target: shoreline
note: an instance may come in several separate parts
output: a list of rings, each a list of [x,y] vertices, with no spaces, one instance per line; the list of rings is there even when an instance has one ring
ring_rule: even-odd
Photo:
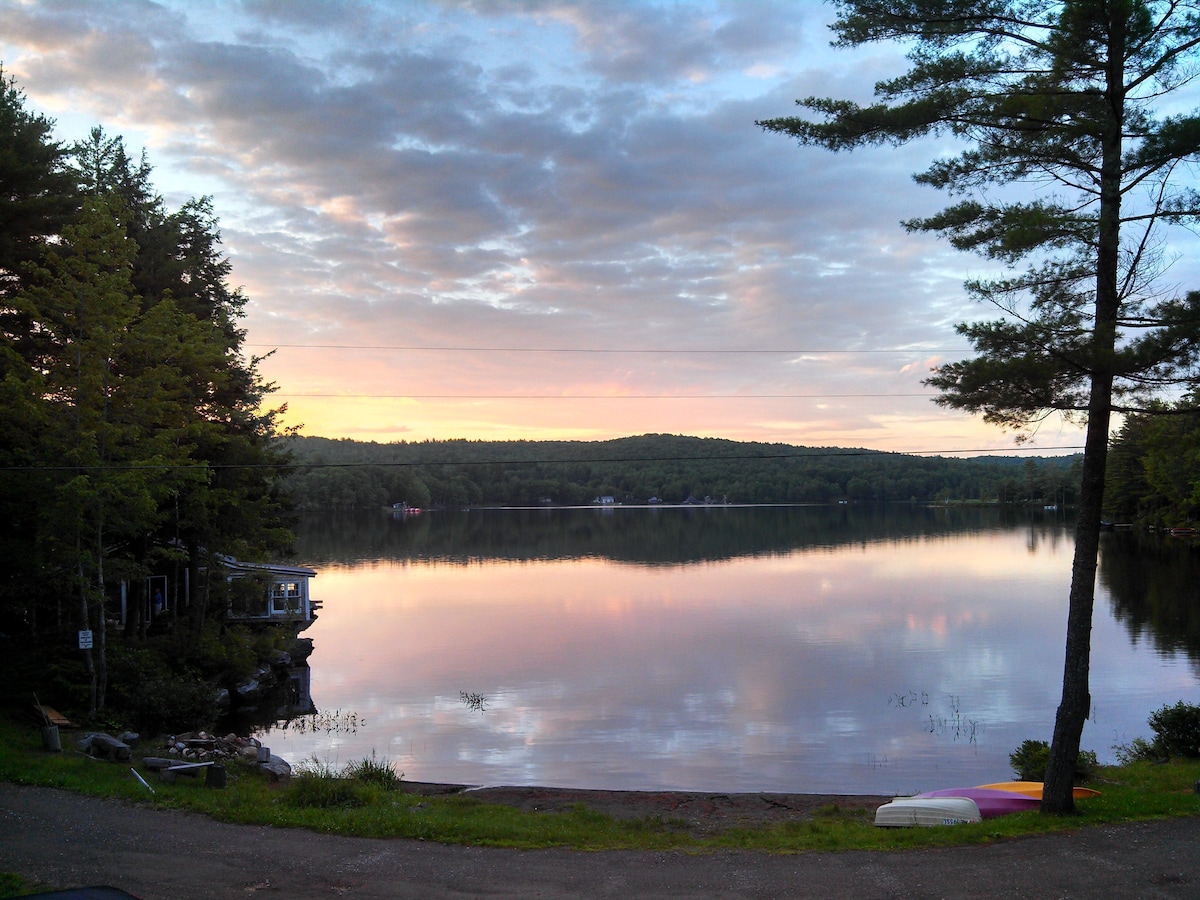
[[[665,790],[646,791],[491,785],[465,785],[403,781],[400,788],[412,794],[432,796],[462,795],[484,802],[511,806],[527,812],[561,812],[583,805],[596,812],[622,819],[662,818],[680,820],[701,834],[740,826],[753,827],[807,819],[828,810],[873,812],[881,805],[893,799],[895,795],[870,795],[788,792],[716,792]]]

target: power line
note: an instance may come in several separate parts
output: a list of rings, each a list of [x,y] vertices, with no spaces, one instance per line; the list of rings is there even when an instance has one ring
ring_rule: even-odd
[[[885,451],[862,449],[835,449],[796,453],[759,454],[749,453],[712,456],[591,457],[528,459],[502,459],[353,462],[338,463],[324,462],[300,462],[276,464],[158,464],[11,466],[0,467],[0,471],[19,472],[94,471],[280,470],[342,468],[410,468],[427,466],[528,465],[645,463],[650,462],[707,462],[836,458],[913,456],[918,457],[981,454],[992,456],[1013,453],[1083,450],[1083,445],[1073,446],[901,451]]]
[[[245,347],[334,350],[379,350],[409,352],[513,353],[598,354],[768,354],[801,355],[929,353],[962,353],[963,349],[927,348],[815,349],[763,348],[608,348],[556,347],[496,347],[391,345],[263,343],[247,342]]]
[[[748,394],[629,394],[620,395],[604,394],[541,395],[527,394],[438,394],[295,392],[280,389],[275,394],[281,397],[302,398],[372,399],[467,399],[490,400],[729,400],[756,399],[831,399],[854,398],[917,397],[930,397],[929,393],[916,392],[904,393],[854,393],[832,394],[810,393]]]

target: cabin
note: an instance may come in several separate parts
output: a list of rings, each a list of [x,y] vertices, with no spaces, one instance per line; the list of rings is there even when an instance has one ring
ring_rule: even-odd
[[[310,567],[245,562],[226,556],[218,556],[229,590],[228,620],[244,624],[285,624],[299,632],[310,626],[315,619],[321,604],[311,596],[309,582],[318,573]],[[138,616],[140,621],[151,623],[171,613],[174,603],[186,608],[190,604],[192,587],[185,570],[177,581],[164,574],[151,575],[146,581],[145,592],[132,592],[127,581],[120,582],[119,617],[113,624],[125,628],[130,615]],[[131,604],[138,601],[146,604],[140,614]]]
[[[302,566],[244,562],[225,556],[222,560],[231,590],[229,620],[249,624],[287,623],[302,631],[315,620],[321,602],[311,598],[309,582],[317,574],[314,569]]]

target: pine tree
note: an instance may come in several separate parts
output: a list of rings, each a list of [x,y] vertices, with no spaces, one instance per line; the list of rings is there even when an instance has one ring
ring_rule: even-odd
[[[1062,686],[1042,809],[1060,814],[1073,810],[1072,779],[1083,726],[1091,708],[1089,688],[1090,638],[1110,420],[1114,411],[1136,411],[1157,388],[1195,378],[1200,340],[1200,294],[1166,295],[1158,290],[1160,229],[1196,221],[1200,208],[1195,192],[1176,184],[1176,172],[1200,150],[1200,115],[1161,113],[1170,95],[1188,82],[1200,34],[1200,15],[1192,4],[1143,0],[1078,0],[1049,4],[1018,0],[889,0],[885,2],[842,0],[834,29],[841,47],[896,40],[909,44],[910,71],[875,85],[880,102],[866,107],[843,100],[809,98],[798,102],[819,119],[779,118],[759,125],[835,151],[879,143],[903,143],[927,134],[951,134],[966,147],[958,156],[937,159],[917,180],[963,198],[936,216],[905,222],[911,230],[940,232],[956,247],[1009,265],[1011,277],[967,283],[969,292],[1001,313],[997,319],[958,326],[979,355],[940,367],[929,380],[944,405],[983,414],[985,420],[1029,433],[1046,414],[1057,411],[1087,422]]]

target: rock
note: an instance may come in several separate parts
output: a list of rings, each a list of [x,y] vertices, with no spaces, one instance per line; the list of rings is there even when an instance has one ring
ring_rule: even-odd
[[[139,744],[140,740],[140,734],[128,731],[123,733],[119,736],[119,740],[132,748],[136,748]]]
[[[257,767],[260,771],[267,775],[272,781],[285,781],[291,778],[292,770],[290,764],[285,760],[275,755],[271,754],[266,762],[259,763]]]
[[[142,762],[144,766],[152,771],[164,769],[175,764],[175,760],[159,757],[145,757]]]
[[[80,749],[94,757],[113,761],[128,760],[131,756],[131,750],[129,746],[116,738],[104,733],[88,733],[80,742]]]

